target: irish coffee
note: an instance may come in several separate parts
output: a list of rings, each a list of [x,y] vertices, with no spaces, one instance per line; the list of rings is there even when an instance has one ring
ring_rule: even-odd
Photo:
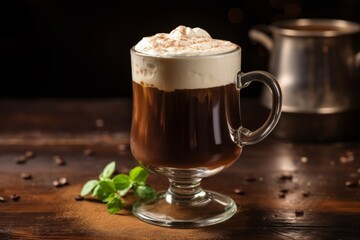
[[[234,84],[210,88],[200,89],[189,89],[177,90],[170,92],[163,91],[153,87],[146,87],[133,81],[133,114],[131,134],[131,146],[134,157],[139,161],[146,166],[180,168],[202,168],[213,169],[223,166],[227,166],[237,160],[241,152],[241,148],[234,143],[230,136],[228,122],[233,129],[237,129],[240,125],[239,101],[238,94]],[[227,120],[232,118],[233,122]]]
[[[281,103],[280,92],[274,78],[266,72],[255,72],[243,74],[240,71],[241,59],[241,50],[239,46],[228,41],[214,39],[205,31],[199,28],[191,28],[180,26],[169,33],[159,33],[149,37],[145,37],[131,49],[131,59],[133,98],[133,111],[130,140],[132,152],[136,160],[146,168],[169,179],[169,188],[155,199],[136,203],[133,207],[133,214],[143,221],[162,226],[183,228],[205,226],[225,221],[237,212],[237,206],[232,199],[219,193],[203,190],[200,185],[201,179],[218,173],[238,159],[242,151],[242,146],[258,142],[268,135],[278,120]],[[273,103],[274,108],[266,122],[253,133],[240,125],[240,103],[239,90],[256,79],[267,85],[274,94]]]

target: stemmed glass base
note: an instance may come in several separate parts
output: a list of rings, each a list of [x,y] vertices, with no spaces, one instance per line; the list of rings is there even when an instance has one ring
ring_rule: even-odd
[[[231,198],[216,192],[208,191],[204,191],[200,186],[200,180],[197,182],[192,181],[190,185],[183,182],[172,181],[170,178],[170,188],[165,192],[160,194],[158,198],[152,200],[136,202],[133,207],[133,212],[135,216],[141,220],[151,224],[167,227],[182,228],[191,228],[207,226],[219,223],[225,221],[233,216],[237,212],[237,207],[235,203]]]

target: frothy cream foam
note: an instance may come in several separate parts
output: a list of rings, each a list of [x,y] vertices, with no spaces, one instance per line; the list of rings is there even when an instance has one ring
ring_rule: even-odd
[[[135,50],[142,53],[152,56],[164,57],[173,56],[196,56],[209,55],[227,52],[234,50],[237,46],[231,42],[222,40],[214,39],[204,30],[200,28],[191,28],[183,26],[180,26],[168,33],[159,33],[153,36],[145,37],[135,46]]]
[[[204,30],[200,28],[192,28],[180,26],[169,33],[159,33],[153,36],[145,37],[134,47],[135,51],[131,51],[132,71],[133,82],[134,81],[145,86],[154,87],[166,91],[173,91],[177,89],[187,89],[208,88],[226,85],[230,83],[234,83],[237,73],[240,69],[240,49],[237,45],[227,41],[214,39]],[[217,55],[221,53],[227,54]]]

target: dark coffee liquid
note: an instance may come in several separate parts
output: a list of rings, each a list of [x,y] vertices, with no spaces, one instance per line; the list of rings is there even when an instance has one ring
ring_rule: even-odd
[[[228,124],[233,128],[240,127],[239,97],[234,84],[212,88],[202,89],[176,90],[172,92],[166,92],[150,87],[145,87],[137,83],[133,82],[133,113],[131,133],[131,146],[134,158],[146,166],[182,168],[205,168],[212,169],[229,165],[239,158],[242,149],[232,141],[230,136]]]

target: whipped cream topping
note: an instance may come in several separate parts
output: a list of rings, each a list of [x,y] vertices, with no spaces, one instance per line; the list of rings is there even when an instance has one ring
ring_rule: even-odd
[[[145,37],[135,46],[135,50],[144,54],[152,56],[164,57],[179,56],[196,56],[209,55],[228,52],[233,50],[237,48],[237,46],[231,42],[222,40],[214,39],[204,30],[200,28],[191,28],[183,26],[180,26],[168,33],[159,33],[153,36]]]
[[[241,55],[241,49],[235,44],[228,41],[213,39],[210,36],[205,30],[198,28],[191,28],[179,26],[168,34],[164,33],[160,33],[153,36],[143,38],[135,47],[135,51],[131,51],[131,59],[132,77],[133,81],[146,87],[151,87],[166,91],[174,91],[178,89],[202,89],[227,85],[235,82],[238,71],[240,71]],[[227,54],[217,55],[220,53],[225,53]]]

